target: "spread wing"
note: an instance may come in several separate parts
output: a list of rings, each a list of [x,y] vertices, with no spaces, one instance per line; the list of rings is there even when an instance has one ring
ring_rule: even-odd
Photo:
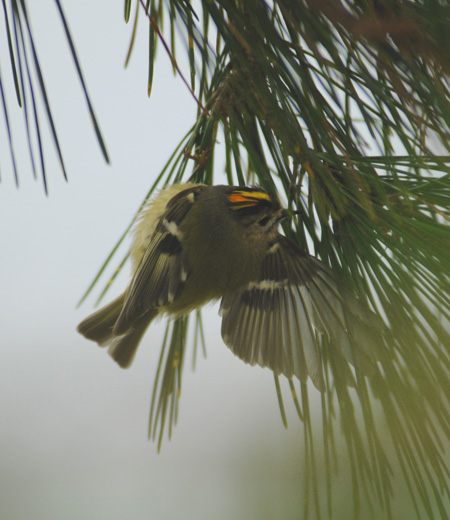
[[[181,292],[189,276],[191,269],[188,258],[183,249],[182,241],[183,235],[180,226],[193,204],[201,186],[196,186],[180,192],[169,201],[164,212],[157,223],[155,230],[132,279],[126,294],[123,309],[114,327],[114,334],[120,334],[128,330],[138,318],[150,310],[166,306],[173,302]],[[146,225],[144,221],[141,225]]]
[[[317,388],[321,390],[325,388],[323,374],[321,349],[324,335],[333,350],[337,349],[346,360],[365,371],[377,357],[378,344],[383,325],[382,321],[351,293],[338,285],[329,269],[320,261],[303,252],[296,244],[280,234],[263,262],[259,281],[254,281],[235,294],[224,296],[221,303],[222,327],[223,340],[232,351],[245,362],[271,368],[277,374],[283,374],[289,378],[295,375],[304,383],[309,375]],[[377,330],[375,338],[368,332]]]

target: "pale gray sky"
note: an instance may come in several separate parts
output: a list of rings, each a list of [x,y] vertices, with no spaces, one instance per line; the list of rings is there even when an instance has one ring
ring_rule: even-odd
[[[190,370],[191,354],[187,354],[179,421],[171,442],[165,441],[159,456],[153,443],[147,441],[147,425],[151,391],[164,323],[153,324],[143,341],[132,369],[121,371],[104,351],[75,333],[76,324],[92,310],[93,296],[78,310],[76,304],[139,205],[149,187],[178,142],[192,123],[196,106],[179,78],[175,78],[161,46],[152,98],[146,99],[146,34],[143,18],[131,66],[124,72],[123,65],[131,30],[123,21],[123,2],[91,1],[63,2],[88,86],[113,164],[106,167],[94,138],[80,88],[53,0],[28,3],[33,27],[70,180],[64,183],[48,136],[45,150],[48,169],[49,198],[44,196],[41,182],[32,180],[25,140],[21,138],[23,115],[15,108],[4,30],[0,29],[0,51],[20,168],[21,188],[15,189],[3,121],[0,131],[1,182],[0,187],[0,232],[1,240],[0,307],[2,362],[0,366],[0,515],[1,519],[175,519],[279,518],[283,506],[289,519],[297,516],[300,507],[302,462],[299,424],[286,395],[290,424],[288,432],[281,425],[271,371],[245,366],[221,342],[217,304],[205,314],[208,360],[198,359],[196,373]],[[124,289],[127,279],[125,273],[111,290],[111,296]]]

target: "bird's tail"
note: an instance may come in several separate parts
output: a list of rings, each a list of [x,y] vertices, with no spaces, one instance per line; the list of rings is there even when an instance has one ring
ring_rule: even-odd
[[[125,294],[123,294],[110,303],[89,316],[79,324],[77,328],[78,332],[88,339],[96,342],[102,347],[108,346],[108,352],[111,356],[122,368],[126,368],[131,365],[142,337],[151,322],[156,316],[158,312],[155,310],[150,310],[133,323],[128,330],[119,335],[113,333],[114,326],[122,310],[125,298]]]
[[[113,328],[122,309],[125,297],[124,293],[110,303],[89,316],[80,323],[77,328],[78,332],[88,339],[97,342],[100,346],[104,347],[110,344],[113,338]]]

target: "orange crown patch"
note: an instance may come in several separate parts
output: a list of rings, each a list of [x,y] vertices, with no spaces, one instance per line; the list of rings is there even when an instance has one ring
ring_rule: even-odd
[[[238,190],[231,193],[228,197],[233,209],[240,209],[248,207],[257,206],[261,201],[267,202],[271,202],[271,198],[266,192],[260,191]]]

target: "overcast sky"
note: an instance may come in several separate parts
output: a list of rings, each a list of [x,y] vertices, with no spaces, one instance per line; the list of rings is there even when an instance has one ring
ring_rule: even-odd
[[[143,18],[130,68],[123,67],[131,30],[123,21],[123,2],[91,1],[63,2],[89,90],[111,158],[111,167],[104,163],[95,138],[53,0],[29,2],[32,24],[70,181],[64,183],[48,134],[45,148],[48,171],[49,197],[45,198],[41,180],[33,181],[22,126],[23,115],[16,109],[3,25],[0,30],[0,60],[15,137],[14,142],[20,170],[20,190],[14,184],[3,118],[0,129],[0,234],[1,238],[0,309],[2,362],[0,366],[0,517],[6,519],[192,519],[278,518],[283,505],[286,519],[296,517],[301,507],[300,481],[302,470],[300,426],[287,399],[290,427],[286,432],[281,424],[271,371],[242,364],[221,342],[217,304],[205,313],[208,358],[198,360],[195,374],[190,369],[191,354],[187,354],[178,425],[158,456],[155,444],[147,441],[147,426],[152,384],[165,322],[151,325],[131,370],[121,370],[104,351],[75,333],[77,323],[91,312],[100,289],[77,310],[76,305],[176,145],[193,122],[196,106],[180,79],[174,77],[167,57],[160,46],[152,99],[146,98],[146,32]],[[125,272],[111,289],[111,298],[123,290],[128,276]]]

